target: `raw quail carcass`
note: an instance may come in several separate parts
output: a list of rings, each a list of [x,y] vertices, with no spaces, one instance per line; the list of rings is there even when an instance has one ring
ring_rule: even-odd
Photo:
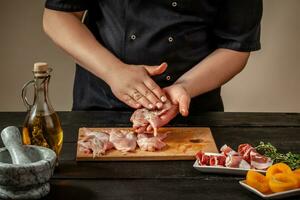
[[[92,153],[94,158],[100,155],[106,154],[105,153],[106,151],[113,148],[113,144],[109,141],[109,136],[107,133],[103,132],[96,131],[92,131],[86,128],[84,130],[83,137],[79,139],[78,143],[79,145],[80,151],[87,153]]]
[[[153,151],[160,150],[164,147],[167,145],[162,141],[167,137],[167,133],[160,134],[156,136],[149,134],[139,133],[137,136],[137,143],[141,150],[148,151]]]
[[[157,134],[158,123],[159,125],[160,123],[160,116],[167,112],[172,106],[170,102],[169,101],[164,104],[162,109],[158,110],[149,110],[145,108],[139,109],[136,110],[132,115],[130,119],[130,120],[133,124],[133,129],[138,133],[143,133],[145,132],[148,125],[150,124],[153,129],[154,136],[158,135]]]
[[[136,148],[136,144],[137,138],[134,132],[133,131],[123,130],[119,130],[113,129],[109,132],[110,138],[109,136],[109,141],[113,144],[116,149],[124,153],[131,151],[134,151]]]

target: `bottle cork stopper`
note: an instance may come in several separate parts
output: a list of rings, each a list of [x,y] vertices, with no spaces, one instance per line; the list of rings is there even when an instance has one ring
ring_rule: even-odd
[[[44,62],[36,62],[38,63],[34,63],[33,73],[34,72],[47,72],[48,70],[48,64]]]

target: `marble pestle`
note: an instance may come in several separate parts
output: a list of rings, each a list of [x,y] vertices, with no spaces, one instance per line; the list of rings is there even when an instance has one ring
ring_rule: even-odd
[[[1,137],[3,142],[5,146],[9,152],[10,153],[13,164],[27,164],[31,163],[31,161],[27,155],[25,154],[25,150],[22,144],[21,137],[20,133],[17,127],[11,126],[10,126],[6,128],[1,132]]]

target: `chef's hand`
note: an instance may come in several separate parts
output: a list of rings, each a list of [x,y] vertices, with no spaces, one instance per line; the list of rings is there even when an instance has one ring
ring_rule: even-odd
[[[123,65],[122,67],[116,68],[118,70],[113,70],[110,78],[108,82],[114,95],[123,102],[129,106],[136,109],[142,106],[148,109],[161,108],[163,104],[167,99],[162,89],[154,82],[150,76],[158,75],[164,72],[167,67],[167,63],[163,63],[158,66],[134,65]]]
[[[170,86],[163,89],[165,92],[168,98],[171,102],[172,104],[172,108],[170,109],[164,114],[160,116],[160,119],[157,125],[157,127],[161,127],[169,123],[178,113],[178,112],[183,116],[188,116],[191,97],[190,96],[184,87],[180,84],[174,84]],[[153,130],[153,129],[150,125],[145,129],[149,132]]]
[[[184,86],[179,83],[174,83],[174,84],[163,89],[168,97],[172,103],[172,104],[177,105],[179,110],[178,110],[182,116],[188,116],[189,112],[189,107],[191,99],[191,97],[187,91],[184,87]],[[164,117],[163,115],[162,117]]]
[[[164,114],[160,116],[160,119],[158,124],[157,125],[158,128],[163,126],[169,123],[178,113],[178,105],[172,105],[172,107]],[[147,127],[147,131],[152,130],[152,127]]]
[[[161,119],[159,125],[158,123],[158,127],[161,127],[165,125],[171,121],[178,113],[178,112],[183,116],[188,116],[191,97],[190,96],[184,87],[180,84],[174,84],[172,85],[167,87],[163,89],[171,103],[172,103],[172,108],[170,109],[164,114],[160,116]],[[150,130],[149,129],[150,127],[146,129]]]

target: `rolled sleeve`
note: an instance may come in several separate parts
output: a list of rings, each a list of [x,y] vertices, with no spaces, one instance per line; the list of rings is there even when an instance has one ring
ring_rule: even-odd
[[[246,52],[258,50],[261,48],[260,39],[260,22],[261,22],[263,6],[262,5],[262,0],[225,0],[220,7],[215,23],[215,26],[213,31],[215,38],[217,48],[226,48],[238,51],[242,51]]]
[[[54,10],[69,12],[76,12],[81,11],[88,10],[89,6],[89,5],[92,0],[46,0],[45,7],[46,8]]]

